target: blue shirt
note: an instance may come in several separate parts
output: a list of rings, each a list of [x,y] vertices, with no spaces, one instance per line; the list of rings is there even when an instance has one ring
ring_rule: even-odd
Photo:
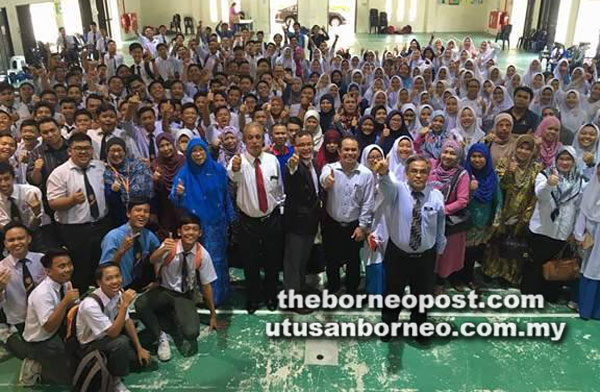
[[[119,248],[126,237],[132,235],[132,229],[128,222],[121,226],[112,230],[104,237],[101,245],[102,253],[100,260],[100,265],[111,261],[115,253]],[[125,288],[132,283],[133,278],[134,256],[134,251],[133,246],[121,257],[120,264],[122,277],[123,281],[122,284]],[[140,239],[142,250],[142,258],[149,257],[160,245],[158,238],[149,230],[145,228],[141,230]]]

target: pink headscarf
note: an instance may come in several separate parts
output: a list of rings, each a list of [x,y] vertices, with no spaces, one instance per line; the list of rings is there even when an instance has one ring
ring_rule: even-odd
[[[450,188],[452,177],[459,171],[463,170],[460,166],[462,152],[463,150],[459,143],[452,139],[446,139],[442,145],[440,152],[440,157],[431,173],[428,181],[434,188],[440,190],[447,199],[448,193],[452,190]],[[450,168],[444,168],[441,162],[441,155],[446,148],[452,148],[455,152],[457,156],[456,159],[456,164]]]
[[[549,116],[544,118],[538,126],[535,132],[535,136],[541,138],[542,142],[540,145],[540,150],[539,154],[541,162],[545,168],[551,167],[554,162],[557,153],[559,149],[562,145],[558,140],[558,139],[551,143],[546,142],[543,138],[543,136],[549,127],[552,126],[558,127],[559,130],[561,126],[560,120],[553,116]]]
[[[296,76],[301,77],[303,76],[303,71],[302,67],[304,55],[304,49],[300,47],[296,47],[295,52],[294,60],[296,65]]]

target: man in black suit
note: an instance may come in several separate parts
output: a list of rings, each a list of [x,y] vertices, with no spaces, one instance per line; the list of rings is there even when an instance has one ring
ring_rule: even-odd
[[[291,156],[286,165],[284,175],[284,184],[286,195],[284,213],[285,243],[284,266],[284,284],[286,290],[294,290],[298,293],[302,290],[305,283],[306,268],[317,231],[320,213],[320,206],[318,178],[313,161],[313,135],[303,130],[295,135],[295,153]]]

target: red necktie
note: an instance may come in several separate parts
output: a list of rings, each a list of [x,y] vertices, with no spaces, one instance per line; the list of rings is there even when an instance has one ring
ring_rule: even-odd
[[[260,161],[257,157],[255,160],[255,173],[257,190],[259,205],[260,210],[265,214],[268,208],[267,197],[264,182],[264,180],[260,164]]]

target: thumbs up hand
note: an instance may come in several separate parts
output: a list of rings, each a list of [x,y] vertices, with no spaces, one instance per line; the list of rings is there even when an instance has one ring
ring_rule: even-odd
[[[297,153],[295,153],[289,158],[288,163],[288,165],[291,170],[295,170],[297,168],[299,161],[299,157]]]
[[[474,177],[470,182],[470,190],[472,191],[476,191],[478,188],[478,182]]]
[[[181,196],[184,194],[185,190],[184,184],[183,183],[181,179],[179,179],[178,182],[176,190],[176,194],[179,196]]]
[[[34,214],[36,216],[40,214],[41,210],[41,203],[37,196],[38,195],[34,193],[31,199],[28,200],[27,203],[30,208]]]
[[[558,173],[556,169],[553,169],[551,174],[548,179],[548,185],[553,186],[553,187],[558,185],[559,179]]]
[[[325,189],[329,189],[333,188],[335,182],[334,175],[334,170],[332,169],[330,173],[325,179],[324,183],[324,187]]]
[[[235,172],[239,172],[241,168],[241,164],[242,162],[240,154],[236,154],[232,159],[232,170]]]

